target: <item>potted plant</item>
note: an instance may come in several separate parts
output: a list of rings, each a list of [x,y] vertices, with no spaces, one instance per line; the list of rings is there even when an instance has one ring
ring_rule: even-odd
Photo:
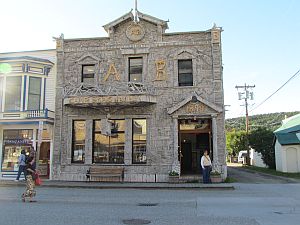
[[[179,183],[179,173],[175,171],[170,171],[169,174],[169,183]]]
[[[222,181],[221,174],[217,171],[212,171],[210,174],[210,178],[212,183],[221,183]]]

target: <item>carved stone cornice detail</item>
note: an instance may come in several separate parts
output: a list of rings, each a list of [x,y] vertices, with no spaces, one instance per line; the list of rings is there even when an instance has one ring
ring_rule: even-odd
[[[132,82],[114,82],[114,83],[95,85],[80,83],[78,84],[70,83],[64,86],[64,98],[72,96],[108,96],[129,95],[137,95],[141,94],[152,95],[156,95],[156,90],[154,86],[149,84]]]

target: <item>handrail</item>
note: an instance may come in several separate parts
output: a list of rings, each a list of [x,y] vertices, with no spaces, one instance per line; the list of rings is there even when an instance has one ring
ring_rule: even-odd
[[[31,110],[23,111],[5,112],[1,112],[0,115],[0,119],[31,119],[42,118],[46,118],[44,119],[50,118],[50,119],[55,117],[55,115],[54,111],[48,110],[47,108],[43,110]]]

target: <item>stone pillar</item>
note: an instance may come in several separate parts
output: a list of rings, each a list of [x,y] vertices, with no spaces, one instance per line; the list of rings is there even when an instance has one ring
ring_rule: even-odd
[[[179,173],[180,175],[180,162],[178,160],[178,151],[179,147],[178,138],[178,118],[177,116],[172,118],[173,125],[173,141],[174,145],[173,146],[173,156],[172,171],[175,171]]]
[[[93,154],[92,152],[93,146],[92,147],[93,141],[93,120],[86,120],[86,130],[85,151],[85,161],[84,163],[89,165],[92,164],[92,160]]]
[[[49,164],[50,169],[49,180],[52,180],[53,178],[53,141],[51,140],[53,140],[51,137],[50,146],[50,157],[49,161],[50,165]],[[52,133],[52,130],[51,131]],[[52,134],[51,135],[52,137]]]
[[[125,121],[126,125],[125,132],[125,139],[124,154],[124,164],[127,165],[131,165],[132,163],[132,119],[130,118],[126,118]]]
[[[219,172],[220,172],[219,168],[218,151],[218,147],[217,130],[217,126],[216,115],[212,115],[212,127],[213,143],[213,160],[212,165],[213,163],[213,169]]]

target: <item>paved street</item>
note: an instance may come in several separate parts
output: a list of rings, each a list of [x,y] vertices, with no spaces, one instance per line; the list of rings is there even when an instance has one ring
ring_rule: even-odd
[[[232,164],[233,165],[228,166],[228,176],[229,176],[236,179],[238,183],[245,183],[270,184],[289,183],[299,183],[300,181],[300,180],[270,175],[249,170],[245,169],[243,169],[240,165],[236,165]]]
[[[194,225],[198,224],[209,225],[255,225],[259,224],[266,225],[299,224],[300,216],[300,184],[235,184],[236,190],[211,190],[201,189],[185,190],[157,189],[153,190],[127,189],[91,189],[69,188],[38,188],[37,203],[21,203],[20,196],[24,187],[0,187],[0,211],[1,225],[27,225],[38,224],[53,225],[72,224],[97,225],[101,224],[108,225],[133,224],[147,224],[145,223],[160,225]],[[139,206],[139,204],[155,204],[154,206]]]

